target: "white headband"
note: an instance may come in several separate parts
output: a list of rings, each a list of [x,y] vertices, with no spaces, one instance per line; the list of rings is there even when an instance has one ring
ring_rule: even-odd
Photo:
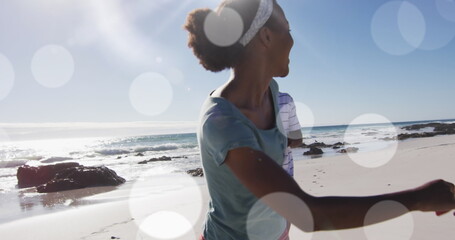
[[[258,10],[254,18],[250,27],[242,37],[240,38],[239,43],[245,46],[250,42],[257,33],[261,27],[265,24],[270,17],[273,11],[273,0],[260,0]]]

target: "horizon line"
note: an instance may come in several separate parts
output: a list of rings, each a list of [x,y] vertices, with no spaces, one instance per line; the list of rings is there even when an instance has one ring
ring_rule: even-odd
[[[105,122],[97,121],[82,121],[70,122],[66,121],[60,122],[0,122],[0,128],[5,127],[69,127],[66,125],[72,125],[75,127],[94,127],[101,124],[103,128],[118,126],[129,127],[141,127],[141,125],[150,125],[154,124],[159,125],[179,125],[177,124],[189,125],[193,124],[196,125],[200,122],[196,121],[185,121],[174,120],[170,121],[109,121]],[[390,123],[422,122],[443,121],[455,121],[455,118],[446,118],[442,119],[436,119],[414,120],[410,120],[390,121]],[[315,127],[321,127],[340,126],[351,125],[350,123],[321,123],[323,124],[308,126],[302,126],[302,128]],[[389,122],[379,122],[377,123],[357,123],[352,125],[385,124]]]

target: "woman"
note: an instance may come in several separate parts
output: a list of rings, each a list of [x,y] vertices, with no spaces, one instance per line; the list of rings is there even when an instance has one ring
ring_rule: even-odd
[[[189,45],[200,62],[207,70],[217,72],[226,69],[233,69],[231,79],[211,93],[202,108],[198,138],[204,170],[211,199],[202,239],[212,240],[219,239],[287,239],[289,222],[306,231],[314,231],[363,227],[365,214],[374,204],[387,200],[396,201],[406,206],[409,210],[432,211],[448,211],[455,208],[454,185],[439,179],[420,187],[401,192],[365,197],[316,197],[304,192],[293,179],[281,167],[287,140],[283,134],[277,102],[278,86],[273,77],[286,77],[288,73],[289,55],[293,42],[284,12],[275,0],[224,0],[215,12],[221,16],[226,9],[232,9],[239,14],[243,21],[244,30],[238,41],[229,46],[222,46],[209,40],[204,30],[204,23],[207,16],[214,13],[208,9],[198,9],[189,14],[185,27],[189,34]],[[374,221],[382,221],[399,216],[406,212],[391,209]]]

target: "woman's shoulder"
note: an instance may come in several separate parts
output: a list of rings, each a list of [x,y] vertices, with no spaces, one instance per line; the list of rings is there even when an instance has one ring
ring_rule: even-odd
[[[230,107],[230,102],[224,98],[215,96],[208,96],[204,103],[202,107],[202,112],[207,114],[216,112],[217,113],[231,114],[232,110],[231,105]]]
[[[221,97],[217,97],[209,96],[205,101],[201,109],[201,117],[200,121],[202,124],[208,121],[218,121],[222,119],[230,119],[241,118],[240,114],[239,114],[228,100]]]

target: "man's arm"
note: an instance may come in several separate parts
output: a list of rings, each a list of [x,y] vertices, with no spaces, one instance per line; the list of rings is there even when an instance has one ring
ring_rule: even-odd
[[[300,147],[301,146],[303,142],[303,138],[301,130],[299,129],[300,130],[290,131],[288,134],[288,146],[290,146],[292,148]]]

